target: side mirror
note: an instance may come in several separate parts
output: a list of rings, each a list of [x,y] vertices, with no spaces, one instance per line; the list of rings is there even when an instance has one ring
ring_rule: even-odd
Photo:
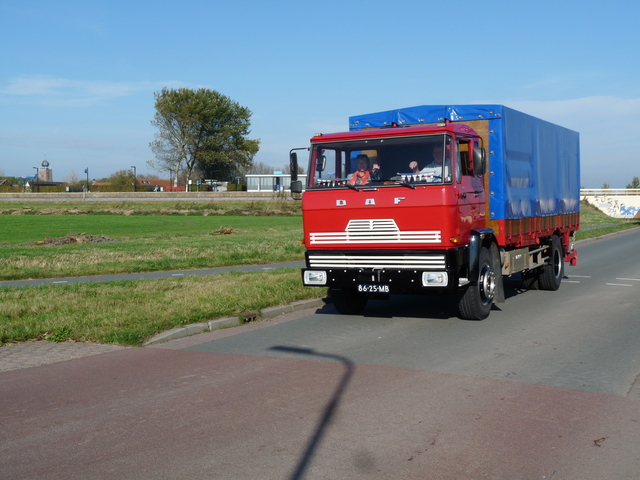
[[[303,182],[295,180],[297,181],[292,181],[291,184],[290,189],[292,193],[302,193],[302,183]]]
[[[319,157],[316,163],[316,171],[321,173],[322,172],[323,172],[326,166],[326,156],[323,155]]]
[[[293,182],[297,181],[298,175],[298,168],[297,153],[295,152],[291,152],[290,155],[290,169],[291,181]]]
[[[478,147],[473,149],[473,174],[477,176],[486,174],[486,152],[484,148]]]

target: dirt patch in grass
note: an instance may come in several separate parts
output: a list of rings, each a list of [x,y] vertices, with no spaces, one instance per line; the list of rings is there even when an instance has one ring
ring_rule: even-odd
[[[221,227],[216,230],[210,233],[212,235],[228,235],[236,233],[238,233],[238,230],[236,230],[231,227]]]
[[[56,246],[70,244],[82,244],[95,243],[114,242],[118,240],[108,238],[103,236],[91,235],[84,233],[75,233],[73,234],[69,234],[61,238],[54,238],[48,237],[42,240],[30,243],[30,245],[52,246]]]

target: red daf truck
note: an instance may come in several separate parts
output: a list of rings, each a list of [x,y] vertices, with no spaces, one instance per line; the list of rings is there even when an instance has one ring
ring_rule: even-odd
[[[460,318],[476,320],[487,318],[494,302],[504,302],[503,277],[519,273],[526,288],[557,290],[564,275],[564,262],[576,265],[578,256],[572,239],[579,228],[579,137],[578,133],[501,105],[459,105],[451,106],[422,106],[351,117],[349,132],[315,135],[311,140],[307,179],[305,189],[293,172],[291,190],[301,193],[306,261],[302,274],[304,285],[328,287],[336,309],[345,315],[363,312],[369,298],[384,298],[391,294],[444,293],[456,299]],[[297,154],[291,150],[291,171],[297,173]]]

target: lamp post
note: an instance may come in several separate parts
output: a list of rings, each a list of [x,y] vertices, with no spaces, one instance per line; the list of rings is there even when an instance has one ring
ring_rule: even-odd
[[[170,173],[170,184],[171,190],[173,187],[173,174],[174,170],[172,169],[168,169]]]
[[[136,168],[135,166],[131,166],[131,167],[133,170],[134,176],[134,180],[133,184],[134,192],[136,192],[137,177],[136,174]]]
[[[38,193],[39,191],[39,167],[34,167],[32,168],[36,169],[35,184],[38,185],[38,189],[37,187]]]

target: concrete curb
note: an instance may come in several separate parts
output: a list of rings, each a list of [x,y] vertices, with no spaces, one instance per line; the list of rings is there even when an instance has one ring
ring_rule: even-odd
[[[202,333],[228,327],[237,326],[242,323],[239,317],[228,317],[209,321],[205,323],[196,323],[173,329],[157,334],[144,343],[143,347]],[[288,305],[265,308],[260,310],[259,318],[263,320],[285,314],[304,309],[322,306],[327,302],[323,299],[310,299],[294,302]]]

